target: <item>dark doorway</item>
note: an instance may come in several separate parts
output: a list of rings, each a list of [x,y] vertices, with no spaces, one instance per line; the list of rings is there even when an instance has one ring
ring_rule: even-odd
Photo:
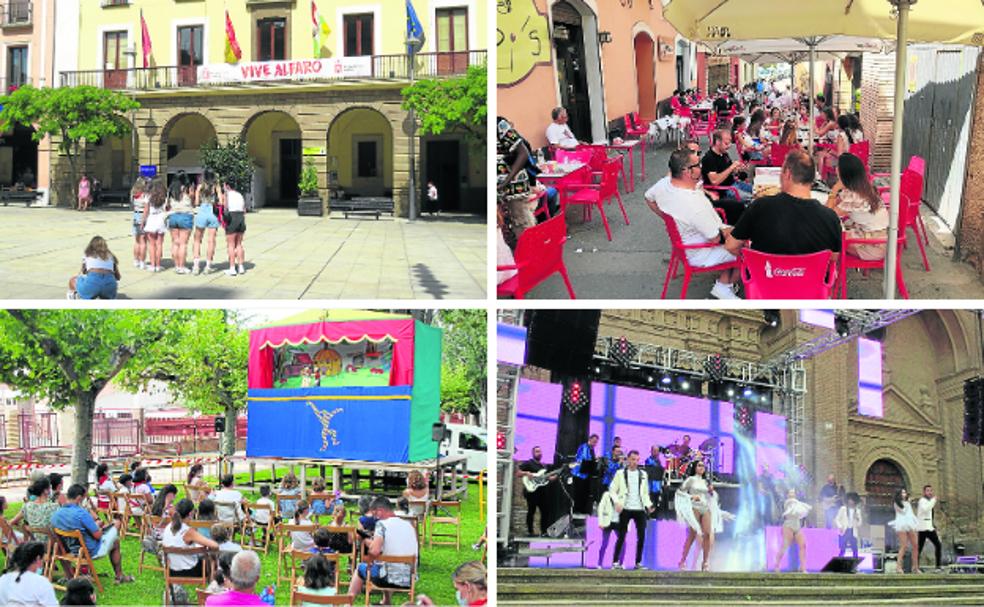
[[[426,195],[426,181],[433,181],[439,192],[438,201],[438,210],[444,211],[461,209],[461,192],[460,188],[461,180],[460,145],[458,141],[428,141],[426,150],[427,156],[426,176],[423,191]],[[424,195],[423,211],[428,211],[432,210],[431,203]]]
[[[0,152],[0,185],[8,186],[18,184],[33,188],[37,186],[37,174],[38,144],[33,138],[34,128],[17,124],[5,133],[0,133],[0,148],[10,148],[10,151],[4,150]]]
[[[567,109],[569,118],[568,125],[578,140],[592,141],[591,112],[586,69],[583,31],[580,13],[568,2],[558,2],[553,8],[554,31],[553,36],[556,51],[558,82],[560,91],[561,105]]]
[[[882,459],[874,462],[867,472],[865,480],[866,501],[869,523],[875,525],[886,523],[894,518],[894,495],[905,483],[903,475],[898,465],[888,459]]]
[[[281,139],[280,144],[280,203],[296,203],[298,196],[298,185],[301,168],[301,139]]]
[[[677,54],[676,59],[677,89],[680,90],[685,90],[684,79],[684,67],[683,56]]]

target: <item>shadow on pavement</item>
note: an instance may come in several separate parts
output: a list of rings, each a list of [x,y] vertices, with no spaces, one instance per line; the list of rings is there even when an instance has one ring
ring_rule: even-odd
[[[427,293],[437,299],[443,299],[445,295],[449,292],[445,284],[434,277],[433,273],[429,269],[427,265],[418,263],[413,266],[413,274],[416,282],[422,286]]]

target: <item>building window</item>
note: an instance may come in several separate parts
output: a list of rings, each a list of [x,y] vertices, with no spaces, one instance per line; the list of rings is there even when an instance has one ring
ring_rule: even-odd
[[[126,84],[126,61],[125,52],[127,48],[128,38],[126,31],[112,31],[104,33],[103,49],[104,63],[104,81],[105,87],[115,89],[124,88]]]
[[[203,53],[203,25],[194,25],[192,26],[182,26],[177,29],[178,45],[178,70],[179,84],[184,85],[196,84],[197,80],[197,67],[203,64],[204,60]]]
[[[437,52],[443,52],[468,51],[468,16],[466,7],[436,9],[437,25]]]
[[[257,61],[282,60],[286,59],[286,18],[266,18],[257,20]]]
[[[352,14],[344,16],[344,56],[371,56],[374,52],[373,27],[375,15],[371,14]]]
[[[18,47],[9,47],[7,61],[8,68],[7,81],[7,90],[11,91],[27,83],[28,79],[28,47],[24,46]]]
[[[362,141],[357,143],[357,178],[373,178],[378,177],[377,146],[377,141]]]

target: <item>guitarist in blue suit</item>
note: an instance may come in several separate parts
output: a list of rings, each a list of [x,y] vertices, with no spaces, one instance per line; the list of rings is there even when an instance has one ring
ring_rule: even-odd
[[[540,510],[540,525],[541,535],[545,537],[548,524],[546,512],[547,493],[542,486],[531,492],[531,491],[524,489],[524,494],[527,504],[527,510],[526,523],[530,538],[534,536],[533,524],[536,510]],[[538,445],[532,448],[532,458],[523,462],[519,466],[518,477],[532,477],[546,468],[542,463],[542,450]],[[557,479],[556,475],[547,476],[548,482]]]

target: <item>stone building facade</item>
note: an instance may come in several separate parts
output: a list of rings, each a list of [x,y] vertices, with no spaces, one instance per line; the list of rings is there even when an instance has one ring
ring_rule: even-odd
[[[830,473],[849,491],[857,491],[869,506],[866,521],[883,519],[888,484],[903,484],[918,495],[925,484],[932,484],[940,498],[935,520],[946,550],[957,541],[978,548],[984,519],[984,493],[981,482],[984,464],[980,450],[962,443],[964,380],[983,374],[980,316],[970,310],[925,310],[867,336],[882,342],[884,418],[858,415],[858,346],[855,338],[805,360],[806,386],[802,464],[814,480],[813,496]],[[754,362],[765,361],[831,330],[800,322],[798,310],[782,310],[780,327],[769,328],[758,310],[722,312],[699,310],[614,310],[602,312],[598,336],[626,337],[633,342],[667,346]],[[526,367],[522,376],[549,382],[549,372]],[[513,523],[522,521],[526,503],[515,495]],[[775,413],[785,413],[778,397],[773,403]]]

